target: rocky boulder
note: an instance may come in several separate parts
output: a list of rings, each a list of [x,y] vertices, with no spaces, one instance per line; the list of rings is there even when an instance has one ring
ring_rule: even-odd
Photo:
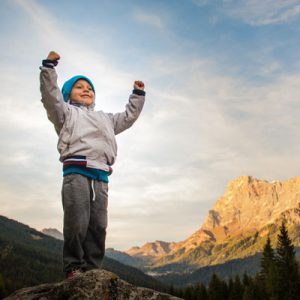
[[[147,288],[137,287],[130,284],[122,280],[116,274],[103,270],[93,270],[82,274],[71,280],[65,280],[59,283],[43,284],[38,286],[20,289],[5,299],[6,300],[59,300],[63,299],[82,300],[86,299],[101,300],[144,300],[179,300],[179,298],[163,293],[158,292]]]

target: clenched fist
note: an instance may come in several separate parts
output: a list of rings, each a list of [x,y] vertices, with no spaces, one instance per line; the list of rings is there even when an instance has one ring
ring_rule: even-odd
[[[49,52],[47,59],[48,60],[56,61],[60,59],[60,55],[54,51],[50,51],[52,52]]]
[[[141,81],[135,81],[134,84],[134,89],[144,90],[145,87],[143,82]]]

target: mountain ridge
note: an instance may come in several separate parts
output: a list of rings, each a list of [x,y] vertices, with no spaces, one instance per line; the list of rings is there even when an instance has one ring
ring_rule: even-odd
[[[177,243],[172,243],[172,247],[168,247],[169,251],[163,254],[155,253],[151,247],[154,243],[147,243],[141,247],[135,247],[126,251],[126,253],[135,257],[143,258],[148,267],[153,268],[167,264],[176,263],[183,263],[189,265],[205,266],[209,264],[220,263],[224,263],[229,259],[245,257],[245,255],[253,255],[262,250],[264,237],[276,227],[276,228],[283,218],[288,220],[292,233],[292,237],[298,246],[300,245],[299,238],[297,234],[300,224],[300,177],[295,177],[282,181],[270,181],[257,179],[251,176],[241,176],[229,182],[225,191],[224,195],[220,197],[209,211],[206,219],[199,229],[186,239]],[[244,250],[240,252],[240,257],[225,254],[232,248],[238,248],[238,243],[244,243],[249,245],[248,252]],[[224,260],[217,256],[225,255]]]
[[[55,228],[43,228],[41,232],[47,235],[55,238],[59,240],[64,240],[63,235],[60,231]]]

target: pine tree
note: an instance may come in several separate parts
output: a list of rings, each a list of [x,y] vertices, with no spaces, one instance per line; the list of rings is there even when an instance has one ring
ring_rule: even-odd
[[[257,292],[257,300],[268,300],[269,298],[266,292],[266,289],[264,283],[261,278],[260,274],[256,274],[256,275],[253,279],[253,283],[255,288]]]
[[[249,286],[252,282],[251,276],[250,278],[247,273],[244,273],[242,282],[244,286],[244,287]]]
[[[6,291],[4,281],[2,274],[0,274],[0,299],[4,298]]]
[[[244,291],[242,300],[267,300],[268,298],[264,291],[264,286],[262,285],[262,281],[260,276],[256,275],[257,276],[253,278],[248,276],[248,280],[246,285],[245,282],[245,280],[243,280],[244,286]]]
[[[271,244],[270,238],[268,237],[267,241],[264,247],[261,262],[261,270],[259,275],[264,287],[265,291],[267,295],[270,300],[277,300],[278,298],[278,270],[275,258],[275,254]]]
[[[242,284],[238,275],[236,275],[235,279],[232,286],[229,297],[230,300],[241,300],[243,298],[244,288]]]
[[[218,277],[215,273],[214,273],[211,278],[208,289],[208,295],[207,299],[210,300],[226,300],[226,295],[224,295],[224,287],[223,283]]]
[[[228,282],[228,290],[229,296],[231,294],[233,289],[233,285],[234,285],[232,277],[231,276]]]
[[[275,256],[273,248],[272,248],[270,239],[269,236],[263,250],[261,262],[261,268],[260,275],[263,280],[268,277],[270,270],[270,266],[275,265]]]
[[[278,270],[279,282],[278,281],[279,295],[279,299],[291,300],[295,300],[299,299],[299,292],[300,294],[299,283],[300,277],[294,247],[288,235],[288,231],[286,227],[286,222],[282,221],[280,228],[280,232],[278,236],[276,262]]]
[[[183,298],[184,292],[185,291],[181,288],[179,289],[177,289],[176,292],[176,296],[180,298]]]
[[[229,289],[226,281],[224,280],[222,280],[222,292],[223,298],[221,299],[228,300],[229,298]]]
[[[207,292],[205,285],[201,283],[202,284],[198,284],[196,288],[196,299],[199,300],[206,300],[208,299]]]
[[[175,295],[175,291],[173,283],[169,286],[169,287],[167,292],[172,295]]]
[[[187,300],[192,300],[194,299],[193,292],[193,287],[191,286],[189,286],[185,288],[184,293],[184,299]]]
[[[246,286],[244,290],[244,292],[242,300],[257,300],[257,298],[255,298],[256,296],[253,292],[252,288],[250,286]]]

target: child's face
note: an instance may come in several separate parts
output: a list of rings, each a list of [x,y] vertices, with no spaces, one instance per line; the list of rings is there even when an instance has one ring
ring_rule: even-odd
[[[92,88],[90,84],[86,81],[82,79],[79,79],[74,85],[71,91],[70,95],[70,99],[73,100],[74,100],[87,106],[90,106],[94,101],[95,96]]]

